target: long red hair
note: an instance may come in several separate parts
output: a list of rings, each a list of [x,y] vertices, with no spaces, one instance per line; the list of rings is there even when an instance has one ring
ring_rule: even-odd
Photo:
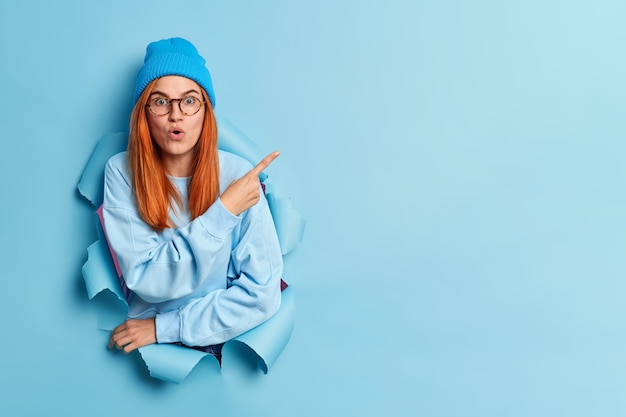
[[[154,142],[151,137],[147,120],[146,107],[150,95],[154,87],[155,80],[146,87],[136,103],[131,115],[130,132],[127,151],[131,177],[131,182],[139,213],[143,220],[155,230],[160,232],[166,228],[173,227],[170,217],[170,210],[182,207],[181,196],[166,174],[161,157],[161,150]],[[197,144],[188,187],[188,210],[192,220],[202,214],[215,202],[219,195],[219,164],[217,140],[217,125],[210,102],[207,98],[206,92],[201,90],[206,103],[202,130]]]

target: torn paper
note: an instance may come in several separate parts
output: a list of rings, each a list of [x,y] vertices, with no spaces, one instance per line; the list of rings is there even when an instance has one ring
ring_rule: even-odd
[[[82,174],[78,187],[81,194],[94,205],[95,221],[99,239],[89,246],[87,259],[82,270],[89,299],[100,297],[107,299],[106,307],[98,310],[98,327],[103,330],[111,330],[125,320],[128,309],[128,291],[124,284],[116,257],[108,245],[102,220],[101,207],[103,197],[104,169],[109,157],[126,150],[128,133],[111,133],[103,136],[97,144]],[[241,343],[248,347],[264,373],[268,372],[286,346],[294,327],[295,306],[293,300],[293,289],[283,281],[281,306],[278,312],[266,322],[226,343]],[[138,349],[152,377],[176,383],[182,382],[198,363],[209,355],[217,362],[213,356],[207,353],[175,344],[154,344]],[[283,255],[287,254],[301,242],[303,236],[305,221],[288,199],[268,190],[267,195],[269,207],[276,225],[279,241]],[[261,159],[256,152],[256,145],[228,121],[218,119],[218,145],[220,149],[236,154],[256,165]],[[236,358],[223,357],[221,366],[228,366],[228,361]],[[262,175],[259,179],[266,180],[268,176]]]

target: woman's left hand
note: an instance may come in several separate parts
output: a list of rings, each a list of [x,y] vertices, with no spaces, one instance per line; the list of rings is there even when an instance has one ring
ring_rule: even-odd
[[[151,344],[156,343],[156,331],[155,318],[148,318],[150,319],[133,320],[135,319],[128,320],[115,328],[110,336],[108,348],[112,348],[115,347],[122,350],[126,353],[129,353],[138,348]]]
[[[237,216],[254,205],[259,201],[261,195],[259,176],[263,170],[269,166],[271,162],[279,156],[279,152],[275,151],[270,154],[242,177],[233,181],[220,197],[221,202],[229,212]]]

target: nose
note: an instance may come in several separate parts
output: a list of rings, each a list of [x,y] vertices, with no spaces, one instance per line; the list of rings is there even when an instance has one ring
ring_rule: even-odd
[[[170,103],[171,108],[169,113],[168,114],[168,119],[171,121],[178,121],[182,119],[183,118],[183,114],[181,110],[180,109],[179,102],[180,104],[180,99],[172,99]]]

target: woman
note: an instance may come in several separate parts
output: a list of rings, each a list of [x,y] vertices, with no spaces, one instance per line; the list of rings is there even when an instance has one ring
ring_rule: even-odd
[[[128,352],[151,343],[179,343],[194,347],[208,347],[207,351],[219,354],[219,349],[212,349],[264,322],[276,312],[280,304],[280,280],[283,266],[280,248],[269,208],[260,188],[258,176],[278,155],[278,151],[270,154],[254,168],[242,158],[217,149],[217,127],[213,112],[215,100],[211,77],[203,59],[192,44],[180,37],[149,43],[143,66],[137,76],[127,151],[113,156],[106,166],[103,214],[107,238],[118,259],[126,286],[131,290],[128,319],[112,331],[108,345]]]

